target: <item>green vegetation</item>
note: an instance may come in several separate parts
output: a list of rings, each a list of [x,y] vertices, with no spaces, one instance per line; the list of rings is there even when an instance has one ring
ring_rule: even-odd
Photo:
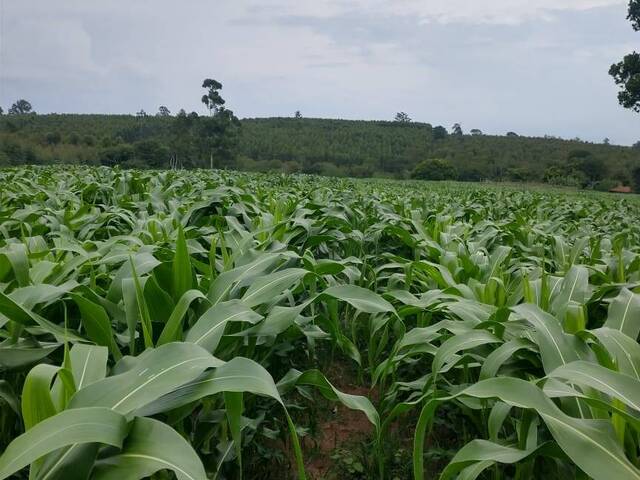
[[[457,175],[455,168],[450,163],[445,160],[439,159],[432,159],[430,160],[425,160],[419,163],[414,169],[411,175],[414,179],[439,181],[455,179]]]
[[[213,117],[181,112],[174,117],[163,111],[156,116],[95,115],[0,115],[0,165],[45,164],[57,163],[120,166],[131,168],[166,168],[170,166],[231,168],[253,171],[274,171],[312,173],[332,176],[409,178],[419,162],[432,159],[443,159],[455,168],[448,178],[465,181],[517,181],[540,182],[599,189],[612,184],[633,185],[633,169],[640,167],[640,149],[551,138],[532,138],[519,136],[512,132],[508,136],[470,135],[449,135],[444,127],[408,121],[382,122],[294,118],[246,119],[239,122],[225,112]]]
[[[640,479],[640,223],[640,203],[636,196],[620,197],[595,193],[486,187],[470,184],[351,180],[309,176],[201,170],[159,171],[69,166],[8,168],[0,171],[0,468],[0,479],[222,478],[313,478],[318,457],[330,463],[325,478],[558,479]]]
[[[28,101],[19,99],[9,110],[9,115],[0,115],[0,166],[59,163],[116,166],[127,168],[226,168],[250,171],[320,174],[327,176],[415,178],[433,180],[544,182],[557,185],[604,190],[620,185],[632,185],[640,191],[640,149],[611,146],[607,138],[600,144],[590,144],[579,140],[567,141],[550,137],[526,138],[509,131],[506,136],[486,136],[478,129],[472,129],[467,136],[458,122],[451,127],[451,134],[442,126],[413,122],[407,113],[398,111],[393,122],[307,119],[298,111],[290,118],[246,119],[238,120],[221,95],[222,84],[213,79],[205,79],[202,85],[206,93],[200,98],[210,115],[204,116],[182,110],[174,117],[166,106],[160,106],[156,115],[151,117],[142,110],[135,115],[36,115]]]
[[[615,82],[620,88],[618,98],[620,105],[636,112],[640,112],[640,53],[634,52],[627,55],[618,63],[614,64],[610,67],[609,74],[613,77]],[[631,22],[633,28],[636,32],[640,32],[640,0],[630,0],[629,3],[627,19]]]

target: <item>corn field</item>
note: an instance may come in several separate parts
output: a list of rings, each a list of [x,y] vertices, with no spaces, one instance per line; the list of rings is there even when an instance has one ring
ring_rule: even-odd
[[[640,480],[640,254],[640,201],[633,197],[472,185],[350,180],[216,171],[123,171],[105,168],[31,168],[0,170],[0,479],[156,479],[315,478],[307,466],[313,455],[314,424],[333,408],[347,409],[370,424],[359,468],[325,478],[557,479]],[[361,388],[356,394],[340,384],[335,374],[338,365],[348,370]],[[406,445],[406,461],[393,461],[397,445]]]

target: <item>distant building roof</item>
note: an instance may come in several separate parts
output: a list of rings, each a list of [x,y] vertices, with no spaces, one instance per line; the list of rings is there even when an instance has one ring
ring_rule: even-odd
[[[619,185],[615,187],[610,189],[609,192],[616,193],[632,193],[632,190],[630,186],[627,186]]]

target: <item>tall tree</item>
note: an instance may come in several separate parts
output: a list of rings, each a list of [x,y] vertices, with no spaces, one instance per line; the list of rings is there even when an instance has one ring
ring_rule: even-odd
[[[208,109],[211,116],[207,119],[202,119],[201,124],[201,136],[204,141],[205,147],[209,150],[210,160],[210,168],[214,168],[214,157],[216,161],[216,166],[228,166],[233,156],[233,150],[237,143],[237,133],[240,126],[240,122],[231,110],[224,108],[225,101],[221,96],[219,91],[222,89],[222,83],[210,78],[203,81],[202,87],[207,89],[207,93],[201,97],[201,101]]]
[[[610,67],[609,74],[613,77],[615,82],[621,89],[618,93],[618,102],[625,108],[640,112],[640,54],[635,51],[625,56],[619,63],[614,64]],[[627,19],[631,21],[632,26],[635,31],[640,31],[640,0],[630,0]]]
[[[436,140],[443,140],[447,137],[448,133],[445,127],[440,125],[439,125],[433,128],[433,139]]]
[[[403,112],[397,112],[394,118],[394,121],[402,123],[407,123],[411,122],[411,119],[407,113]]]
[[[459,123],[455,123],[452,127],[452,134],[455,135],[459,136],[463,135],[463,131],[461,126]]]
[[[184,109],[180,109],[172,123],[170,142],[172,150],[172,156],[177,164],[189,167],[196,167],[200,166],[195,159],[200,157],[196,151],[196,142],[194,142],[194,133],[195,127],[199,119],[198,115],[195,111],[188,115]]]
[[[294,114],[294,118],[299,119],[303,118],[302,117],[302,115],[300,111],[298,109]]]
[[[628,13],[627,19],[631,21],[633,29],[636,31],[640,31],[640,0],[630,0],[629,4]]]
[[[171,114],[170,110],[165,106],[163,105],[161,105],[158,110],[157,116],[166,117],[170,116]]]
[[[218,112],[221,107],[225,104],[225,100],[221,96],[219,92],[222,88],[222,84],[214,79],[205,79],[203,82],[202,87],[207,89],[207,93],[202,96],[201,100],[203,104],[207,107],[211,116]]]
[[[13,104],[9,110],[8,113],[12,115],[22,115],[26,114],[33,113],[32,105],[27,100],[21,99]]]

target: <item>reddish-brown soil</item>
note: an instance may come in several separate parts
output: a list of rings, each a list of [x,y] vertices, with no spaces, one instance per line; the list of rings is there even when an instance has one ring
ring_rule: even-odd
[[[373,434],[373,427],[364,414],[360,411],[348,409],[337,402],[331,405],[332,410],[328,413],[327,418],[320,421],[317,435],[313,438],[305,438],[303,445],[306,451],[306,467],[309,478],[315,480],[322,480],[329,479],[336,461],[330,457],[336,449],[343,448],[358,442],[370,442]],[[338,389],[342,392],[372,398],[372,392],[367,388],[357,384],[354,375],[343,366],[336,365],[331,367],[326,375],[328,380]]]

